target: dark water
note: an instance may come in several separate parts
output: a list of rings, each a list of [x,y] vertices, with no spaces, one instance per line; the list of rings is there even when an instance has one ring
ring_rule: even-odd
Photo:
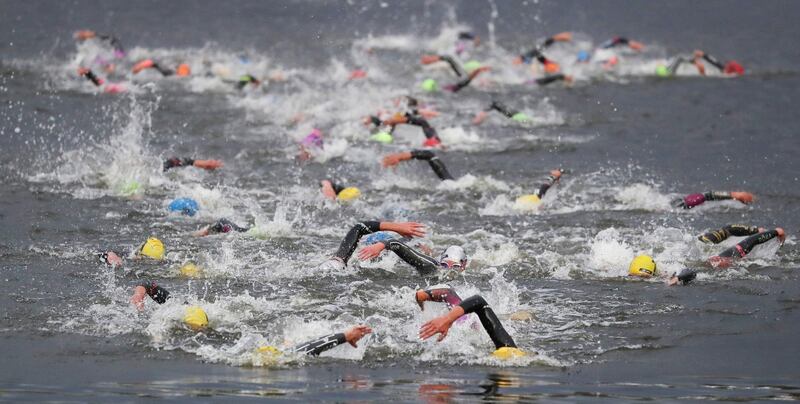
[[[250,400],[268,398],[339,401],[388,399],[402,401],[540,399],[544,401],[737,400],[797,399],[800,394],[798,251],[795,236],[800,228],[795,100],[800,98],[795,2],[497,2],[493,19],[491,2],[403,3],[287,2],[5,2],[0,9],[0,138],[0,226],[0,353],[0,399],[7,401],[137,401],[145,398]],[[421,314],[411,298],[415,286],[425,284],[409,267],[388,256],[375,263],[355,263],[341,273],[320,273],[313,268],[334,250],[351,223],[376,218],[420,221],[429,227],[428,243],[437,251],[453,243],[463,244],[473,260],[465,278],[454,283],[461,293],[485,295],[521,347],[540,355],[514,364],[491,360],[489,339],[468,327],[453,330],[443,344],[421,343],[415,337],[420,324],[444,309],[430,306]],[[359,119],[405,94],[416,94],[443,114],[432,121],[450,147],[440,155],[458,181],[440,184],[424,164],[412,162],[393,172],[379,169],[378,156],[420,145],[419,130],[401,128],[394,146],[370,144]],[[787,229],[787,244],[767,243],[727,271],[704,271],[690,287],[666,288],[661,281],[623,281],[630,259],[641,252],[653,255],[665,275],[686,266],[704,268],[703,259],[726,247],[700,245],[694,238],[699,232],[737,222]],[[129,94],[105,95],[74,75],[100,49],[73,43],[72,32],[86,28],[117,34],[134,60],[152,56],[167,65],[189,62],[195,75],[182,79],[121,72],[108,78],[131,87]],[[431,75],[446,84],[450,73],[418,66],[421,52],[451,52],[453,37],[462,26],[475,30],[485,41],[470,57],[493,66],[489,79],[456,95],[420,93],[419,82]],[[272,367],[254,366],[252,351],[259,345],[298,342],[363,321],[376,329],[356,350],[341,346],[320,358],[300,359]],[[573,87],[521,85],[531,72],[510,66],[511,57],[543,37],[566,29],[576,32],[576,43],[553,48],[552,56],[577,78]],[[688,70],[668,81],[651,76],[655,66],[668,57],[697,48],[744,63],[749,73],[741,78],[700,77]],[[576,50],[622,33],[648,45],[643,55],[622,54],[622,63],[613,71],[571,65]],[[112,273],[90,256],[98,248],[132,251],[150,234],[168,245],[165,264],[133,263],[133,271]],[[753,191],[758,201],[748,207],[726,202],[685,212],[668,208],[671,197],[714,189]],[[144,277],[156,279],[179,298],[137,314],[128,302],[131,287]],[[548,169],[570,169],[537,213],[514,210],[514,198],[531,191]],[[494,116],[477,128],[468,121],[494,97],[533,115],[534,124],[523,126]],[[329,175],[361,188],[364,197],[350,206],[323,202],[315,183]],[[221,158],[226,168],[210,174],[193,169],[160,173],[160,160],[171,155]],[[258,226],[256,234],[194,238],[188,233],[222,216]],[[303,166],[294,161],[296,142],[317,126],[328,135],[325,152]],[[196,334],[180,325],[184,301],[205,307],[214,331]],[[249,73],[265,78],[279,72],[286,78],[240,93],[222,79]],[[179,195],[197,198],[203,210],[192,219],[167,214],[166,204]],[[201,277],[187,280],[177,269],[190,259],[204,267]],[[513,322],[506,317],[519,309],[534,313],[532,322]],[[358,66],[369,72],[367,80],[347,82],[347,73]],[[142,185],[132,198],[122,191],[132,180]]]

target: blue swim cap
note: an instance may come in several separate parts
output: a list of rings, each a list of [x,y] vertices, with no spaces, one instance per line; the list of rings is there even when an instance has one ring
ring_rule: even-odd
[[[591,56],[589,52],[584,50],[582,50],[577,53],[577,62],[588,62]]]
[[[174,200],[170,203],[168,207],[170,211],[179,212],[185,215],[192,216],[196,214],[199,209],[198,203],[194,200],[190,198],[179,198]]]
[[[387,232],[382,231],[380,232],[373,233],[365,237],[363,241],[365,245],[371,245],[380,242],[389,240],[394,238],[393,233]]]

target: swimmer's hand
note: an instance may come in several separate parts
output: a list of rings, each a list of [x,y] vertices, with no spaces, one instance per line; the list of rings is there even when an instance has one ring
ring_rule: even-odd
[[[134,294],[132,295],[130,300],[133,305],[141,312],[144,308],[144,298],[146,294],[146,289],[142,286],[137,286],[134,290]]]
[[[372,259],[378,257],[385,248],[385,245],[381,242],[376,243],[363,248],[359,251],[358,256],[360,260],[367,260]]]
[[[335,191],[331,182],[331,181],[327,180],[323,180],[320,182],[323,194],[327,199],[335,201],[337,197],[337,195]]]
[[[405,237],[425,237],[425,228],[423,224],[415,222],[380,222],[380,230],[385,231],[392,231],[400,234]]]
[[[410,160],[412,157],[410,152],[401,152],[399,153],[394,153],[384,156],[382,163],[383,167],[386,168],[395,166],[403,161]]]
[[[752,203],[754,199],[753,193],[738,191],[731,191],[730,194],[732,198],[746,204]]]
[[[421,311],[424,311],[424,302],[428,300],[429,300],[429,296],[427,292],[421,289],[418,289],[415,293],[415,299],[420,308]]]
[[[218,168],[223,167],[224,163],[220,160],[194,160],[193,166],[204,169],[209,170],[214,170]]]
[[[424,340],[429,338],[437,334],[440,334],[437,341],[441,341],[446,337],[453,322],[460,317],[465,314],[463,308],[459,306],[456,306],[446,314],[435,318],[427,322],[420,328],[419,337]]]
[[[481,111],[473,118],[472,123],[474,125],[480,125],[488,116],[488,112],[486,111]]]
[[[74,38],[80,41],[81,41],[93,38],[97,35],[96,34],[95,32],[91,30],[79,30],[81,31],[76,31],[74,34]]]
[[[779,227],[776,227],[775,229],[777,233],[781,246],[784,244],[786,236],[785,233],[784,229]]]
[[[355,348],[357,348],[357,342],[366,335],[371,333],[373,331],[370,327],[363,325],[358,325],[348,329],[344,332],[346,341]]]
[[[559,41],[566,42],[571,41],[572,37],[572,33],[570,32],[562,32],[552,36],[553,40],[555,41]]]
[[[106,254],[106,261],[108,265],[115,268],[117,267],[121,267],[123,264],[123,260],[116,253],[112,251],[108,251]]]
[[[629,40],[628,46],[632,49],[638,51],[640,51],[644,49],[644,45],[640,42],[631,40],[630,42]]]

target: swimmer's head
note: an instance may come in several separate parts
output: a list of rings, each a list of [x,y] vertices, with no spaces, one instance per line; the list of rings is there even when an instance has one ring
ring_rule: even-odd
[[[165,248],[162,242],[158,239],[154,237],[149,237],[141,246],[139,250],[138,255],[144,256],[158,260],[163,259],[165,252]]]
[[[645,278],[649,278],[656,275],[656,264],[652,257],[645,255],[641,255],[634,258],[629,267],[629,276],[635,276]]]
[[[738,75],[742,75],[746,72],[742,65],[735,61],[729,61],[725,66],[723,72],[726,74]]]
[[[475,60],[471,60],[464,64],[464,69],[469,73],[481,67],[482,65],[481,63]]]
[[[656,68],[655,72],[658,77],[666,77],[670,75],[669,70],[666,66],[660,65]]]
[[[176,75],[180,77],[185,77],[190,75],[191,74],[191,70],[188,64],[184,63],[181,64],[176,67]]]
[[[191,262],[186,262],[180,269],[181,274],[184,276],[192,278],[197,277],[200,273],[200,269],[195,263]]]
[[[588,51],[584,50],[582,50],[577,53],[576,60],[579,63],[585,63],[589,62],[591,55]]]
[[[175,212],[179,212],[184,215],[191,216],[195,215],[199,209],[198,203],[194,200],[190,198],[177,198],[170,203],[168,207],[169,210]]]
[[[433,79],[429,78],[429,79],[424,80],[421,85],[422,90],[429,92],[435,92],[439,90],[439,87],[437,81]]]
[[[502,360],[506,360],[521,357],[526,356],[525,352],[517,348],[513,347],[501,347],[493,352],[492,355],[497,358]]]
[[[209,322],[208,317],[206,313],[201,307],[197,306],[190,306],[186,308],[184,317],[183,319],[184,323],[192,329],[196,331],[201,329],[207,327]]]
[[[453,245],[447,248],[439,257],[439,264],[441,268],[446,269],[454,270],[462,273],[466,268],[468,263],[468,258],[463,248],[462,247]]]
[[[377,142],[385,144],[389,144],[393,142],[393,137],[390,133],[381,131],[370,136],[370,139]]]
[[[360,190],[356,187],[348,187],[340,191],[337,195],[337,199],[341,201],[351,201],[357,199],[361,194]]]
[[[544,64],[544,68],[545,72],[552,74],[554,73],[558,73],[560,69],[560,67],[558,63],[552,61],[548,61],[548,62]]]

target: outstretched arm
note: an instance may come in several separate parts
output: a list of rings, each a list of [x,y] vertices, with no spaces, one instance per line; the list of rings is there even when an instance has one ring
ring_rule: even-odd
[[[333,348],[346,342],[357,348],[357,342],[366,335],[373,331],[370,327],[363,325],[358,325],[348,329],[342,333],[332,334],[318,338],[314,340],[298,345],[292,349],[295,352],[314,356]]]
[[[516,348],[516,344],[511,337],[506,331],[493,311],[479,294],[463,300],[460,304],[452,308],[448,313],[433,319],[422,326],[419,333],[420,339],[426,339],[440,333],[438,341],[442,341],[447,335],[452,324],[459,318],[465,314],[472,313],[476,313],[480,319],[483,326],[497,348],[506,347],[511,347]]]
[[[418,289],[415,293],[415,299],[421,310],[424,310],[424,301],[442,302],[447,303],[448,307],[451,307],[455,305],[460,304],[462,300],[454,289],[447,285],[436,285],[426,289]]]
[[[214,170],[218,168],[223,167],[224,163],[220,160],[205,160],[186,158],[171,157],[164,161],[163,170],[166,171],[173,168],[180,167],[194,166],[195,167],[210,170]]]
[[[396,153],[385,156],[383,160],[383,167],[390,167],[398,164],[402,161],[413,159],[428,161],[432,169],[441,180],[454,180],[454,178],[448,171],[444,164],[436,155],[433,151],[427,150],[411,150],[413,151]]]
[[[155,301],[160,304],[164,304],[169,297],[169,292],[165,289],[159,286],[155,282],[147,281],[136,286],[130,300],[133,305],[139,310],[143,310],[144,306],[144,299],[145,295],[150,296]]]
[[[361,237],[379,231],[393,231],[405,237],[422,237],[426,233],[422,224],[414,222],[388,222],[366,221],[357,224],[350,229],[341,243],[339,248],[333,257],[340,259],[345,265],[354,251]],[[367,248],[377,245],[381,245],[381,243],[377,243]],[[374,257],[381,253],[378,250]]]
[[[550,171],[549,175],[546,179],[544,183],[539,186],[540,187],[536,189],[535,193],[540,199],[543,198],[548,189],[558,181],[563,173],[563,169],[555,169]]]
[[[725,240],[731,236],[735,236],[739,237],[753,235],[765,230],[756,226],[751,226],[739,224],[734,224],[732,225],[728,225],[718,230],[709,231],[697,237],[701,242],[717,244]]]

